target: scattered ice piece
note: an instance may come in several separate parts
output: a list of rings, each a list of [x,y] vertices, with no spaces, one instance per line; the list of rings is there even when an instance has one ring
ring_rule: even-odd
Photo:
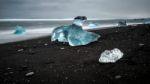
[[[20,52],[25,50],[24,49],[19,49],[16,51]]]
[[[9,74],[13,74],[15,72],[10,71],[12,72],[9,72]]]
[[[45,43],[44,45],[47,46],[49,44]]]
[[[121,77],[121,75],[116,75],[115,77],[116,79],[120,79]]]
[[[66,49],[63,47],[61,48],[60,49],[64,50],[62,49]]]
[[[139,43],[139,46],[144,46],[144,44],[143,43]]]
[[[66,80],[68,80],[68,77],[65,77]]]
[[[120,26],[127,26],[127,25],[126,21],[118,21],[117,25]]]
[[[100,57],[99,60],[100,63],[113,63],[117,61],[123,57],[123,53],[117,48],[112,49],[114,50],[106,50],[103,52],[102,52]]]
[[[24,34],[26,30],[25,29],[24,27],[20,26],[16,26],[15,29],[16,27],[14,34],[19,35]]]
[[[29,72],[24,75],[28,77],[34,75],[34,72]]]
[[[89,22],[91,23],[87,26],[91,28],[96,28],[97,26],[98,25],[92,22]]]
[[[7,70],[11,70],[13,68],[8,67]]]
[[[82,25],[85,20],[84,18],[86,17],[82,16],[81,18],[81,16],[78,18],[76,17],[73,23],[73,24],[67,26],[65,25],[66,26],[61,26],[54,29],[51,36],[51,41],[55,41],[58,40],[60,42],[68,42],[70,46],[75,46],[86,45],[92,42],[97,41],[100,36],[101,35],[99,35],[95,33],[89,32],[82,29]]]

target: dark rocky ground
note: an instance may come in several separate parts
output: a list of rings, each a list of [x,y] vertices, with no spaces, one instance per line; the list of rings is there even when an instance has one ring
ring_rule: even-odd
[[[101,38],[98,41],[85,46],[73,47],[69,46],[66,42],[66,44],[55,42],[51,43],[50,38],[51,37],[47,37],[36,39],[19,42],[4,44],[0,44],[0,84],[78,84],[117,84],[150,84],[150,29],[150,25],[139,25],[137,26],[131,26],[127,27],[117,28],[98,30],[92,31],[101,34]],[[115,48],[119,48],[124,54],[123,58],[115,63],[103,64],[98,62],[100,55],[104,50],[108,49],[112,49]],[[30,72],[34,72],[27,76],[26,75]]]

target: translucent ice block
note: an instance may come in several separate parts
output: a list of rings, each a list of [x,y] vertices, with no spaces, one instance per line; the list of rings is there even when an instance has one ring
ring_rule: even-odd
[[[119,49],[115,48],[112,50],[106,50],[103,52],[102,52],[100,57],[99,60],[100,63],[113,63],[117,61],[123,57],[123,54]]]
[[[60,42],[68,42],[67,38],[68,32],[68,30],[69,26],[61,26],[56,28],[55,28],[52,33],[51,37],[51,41],[55,41],[58,40]]]
[[[16,26],[15,29],[16,27],[14,34],[18,35],[26,33],[25,32],[25,28],[21,26]]]
[[[51,41],[55,41],[58,40],[60,42],[68,42],[70,46],[75,46],[86,45],[92,42],[97,41],[100,36],[101,35],[99,35],[95,33],[89,32],[82,29],[82,27],[74,24],[66,26],[61,26],[54,29],[51,37]]]

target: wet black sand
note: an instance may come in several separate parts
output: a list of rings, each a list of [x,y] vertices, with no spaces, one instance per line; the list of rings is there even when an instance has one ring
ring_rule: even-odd
[[[0,45],[0,84],[150,84],[150,25],[140,25],[136,26],[132,26],[119,28],[106,29],[94,31],[92,31],[101,34],[101,38],[98,41],[85,46],[75,47],[71,47],[67,44],[60,43],[56,42],[51,42],[49,37],[47,37],[36,39],[20,42],[4,44]],[[104,50],[108,49],[112,49],[114,48],[118,48],[124,53],[124,57],[115,63],[111,64],[102,64],[98,62],[100,55]],[[30,72],[35,72],[30,76],[24,76]]]

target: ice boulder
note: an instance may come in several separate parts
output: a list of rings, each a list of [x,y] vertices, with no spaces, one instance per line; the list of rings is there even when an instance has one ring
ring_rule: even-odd
[[[97,33],[90,32],[83,30],[81,26],[78,26],[74,24],[71,25],[58,27],[55,29],[54,30],[52,33],[51,37],[51,41],[55,41],[58,40],[60,42],[68,42],[70,46],[75,46],[86,45],[92,42],[97,41],[100,36],[101,35],[95,34]]]
[[[114,50],[106,50],[103,52],[102,52],[100,57],[99,60],[100,63],[113,63],[117,61],[122,58],[124,54],[117,48],[112,49]]]
[[[19,35],[24,34],[26,30],[25,29],[25,28],[21,26],[17,26],[16,25],[14,34]]]
[[[75,18],[73,24],[69,25],[61,26],[54,29],[51,36],[51,41],[56,41],[56,40],[60,42],[68,42],[70,46],[77,46],[86,45],[92,42],[97,41],[100,36],[100,35],[95,33],[86,31],[82,29],[82,25],[83,23],[86,19],[87,18],[83,16],[79,16]]]

